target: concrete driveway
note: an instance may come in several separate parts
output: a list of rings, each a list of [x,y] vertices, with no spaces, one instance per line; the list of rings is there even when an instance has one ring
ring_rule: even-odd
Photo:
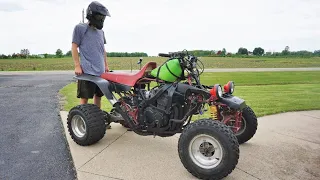
[[[248,180],[261,179],[284,179],[293,180],[297,179],[310,180],[320,180],[320,111],[301,111],[268,116],[259,118],[259,125],[257,133],[254,138],[247,143],[240,146],[240,159],[236,168],[226,179]],[[137,135],[116,124],[112,123],[112,129],[106,131],[106,135],[101,141],[94,145],[87,147],[83,147],[79,146],[72,141],[66,129],[66,124],[67,112],[60,112],[64,126],[66,135],[77,172],[78,180],[90,179],[105,180],[119,179],[138,180],[158,180],[197,179],[188,173],[181,163],[177,151],[177,144],[179,135],[169,138],[151,137],[153,136],[145,137]]]

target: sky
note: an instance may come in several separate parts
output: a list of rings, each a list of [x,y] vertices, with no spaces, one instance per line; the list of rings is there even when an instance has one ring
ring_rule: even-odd
[[[261,47],[268,51],[281,51],[288,45],[291,51],[302,50],[314,51],[320,48],[320,0],[314,0],[193,0],[100,0],[108,9],[111,15],[106,20],[103,29],[105,33],[107,42],[105,46],[107,52],[145,52],[149,55],[156,55],[161,52],[163,53],[175,51],[200,49],[205,50],[220,50],[225,47],[228,52],[237,52],[239,47],[244,47],[251,51],[256,47]],[[60,48],[64,53],[70,50],[73,28],[82,20],[82,8],[86,9],[91,0],[0,0],[0,19],[1,23],[0,34],[0,54],[10,54],[20,52],[21,49],[28,48],[31,54],[54,53]]]

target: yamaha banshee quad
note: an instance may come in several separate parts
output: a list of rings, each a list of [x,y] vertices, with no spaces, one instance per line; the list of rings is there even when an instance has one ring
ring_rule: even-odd
[[[82,80],[87,80],[96,83],[112,105],[113,109],[109,112],[103,111],[95,105],[91,104],[78,105],[70,110],[68,116],[68,130],[73,140],[78,144],[82,146],[87,146],[96,143],[104,137],[107,125],[112,122],[119,123],[129,128],[138,135],[146,136],[150,135],[164,137],[172,136],[178,133],[181,133],[178,143],[178,153],[181,161],[185,168],[194,176],[201,179],[220,179],[229,175],[237,165],[239,157],[239,144],[237,138],[232,130],[241,126],[241,113],[247,111],[252,116],[244,100],[230,95],[234,88],[232,82],[225,86],[226,93],[223,93],[222,88],[219,84],[212,86],[205,86],[200,84],[199,77],[199,71],[196,57],[189,55],[186,51],[165,54],[161,53],[158,55],[169,59],[157,68],[156,62],[148,62],[136,73],[110,72],[104,73],[99,77],[83,74],[75,77],[75,79]],[[192,120],[193,115],[202,114],[207,104],[211,110],[212,117]],[[235,122],[236,125],[227,125],[226,121]],[[225,114],[228,113],[233,113],[232,118]]]

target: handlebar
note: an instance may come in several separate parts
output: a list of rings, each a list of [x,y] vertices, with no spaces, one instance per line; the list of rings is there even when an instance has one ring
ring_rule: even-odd
[[[162,53],[157,54],[161,57],[170,57],[168,58],[172,57],[168,54]]]
[[[182,59],[183,64],[185,65],[182,65],[189,69],[197,67],[196,66],[198,58],[192,55],[189,55],[187,51],[178,51],[176,52],[169,52],[168,54],[166,53],[159,53],[158,55],[161,57],[175,58],[179,58]]]
[[[188,55],[188,53],[180,51],[176,52],[170,52],[169,54],[163,53],[161,53],[157,54],[161,57],[167,57],[171,58],[180,57],[184,57]]]
[[[183,51],[174,52],[164,53],[159,53],[158,56],[162,57],[173,58],[177,58],[181,60],[181,62],[180,62],[183,68],[187,69],[190,73],[195,78],[197,82],[199,81],[198,76],[203,73],[204,69],[204,66],[202,62],[195,56],[188,53],[189,52],[185,50]],[[199,62],[201,63],[203,67],[202,68],[200,73],[199,70],[197,67]]]

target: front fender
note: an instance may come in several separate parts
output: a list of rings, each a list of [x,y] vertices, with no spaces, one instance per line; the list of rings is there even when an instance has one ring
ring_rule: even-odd
[[[223,97],[217,100],[217,101],[227,105],[228,106],[233,109],[240,110],[242,110],[247,106],[245,100],[242,99],[238,97],[231,95],[223,95]]]
[[[100,77],[86,74],[82,74],[80,75],[74,76],[74,79],[81,80],[91,81],[92,82],[96,84],[100,89],[112,105],[114,105],[117,101],[118,100],[114,97],[109,88],[110,86],[110,82]]]

